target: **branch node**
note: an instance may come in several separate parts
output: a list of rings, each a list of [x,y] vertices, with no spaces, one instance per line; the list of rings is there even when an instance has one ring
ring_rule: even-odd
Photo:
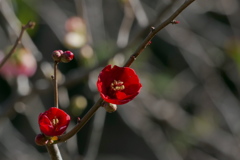
[[[81,120],[79,116],[77,119],[77,123],[80,123]]]
[[[136,58],[133,54],[131,57],[135,62]]]
[[[174,24],[179,24],[181,22],[179,21],[178,21],[174,19],[175,20],[173,20],[169,23]]]
[[[29,21],[27,24],[22,26],[22,27],[24,30],[27,29],[33,29],[35,27],[36,23],[32,21]]]
[[[155,27],[152,26],[151,28],[151,32],[154,32],[155,31]]]

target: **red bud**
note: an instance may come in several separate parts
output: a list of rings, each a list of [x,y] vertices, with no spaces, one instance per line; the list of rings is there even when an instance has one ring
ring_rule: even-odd
[[[60,62],[62,54],[65,53],[61,50],[55,50],[54,52],[53,50],[52,56],[53,60],[57,62]]]
[[[61,61],[61,62],[66,63],[70,62],[74,57],[74,54],[70,51],[66,51],[62,54]]]
[[[35,143],[40,146],[46,145],[48,140],[47,139],[44,134],[38,134],[35,138]]]

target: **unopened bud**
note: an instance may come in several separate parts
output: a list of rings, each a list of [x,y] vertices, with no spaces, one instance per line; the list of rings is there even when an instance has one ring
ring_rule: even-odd
[[[44,134],[38,134],[35,138],[35,143],[40,146],[46,145],[48,141]]]
[[[61,61],[61,62],[66,63],[70,62],[74,57],[74,54],[70,51],[66,51],[62,54]]]
[[[64,52],[61,50],[56,50],[52,52],[52,57],[55,62],[60,62],[62,55]]]
[[[110,103],[106,102],[103,104],[103,106],[107,112],[111,113],[116,111],[117,109],[117,105],[115,104]]]

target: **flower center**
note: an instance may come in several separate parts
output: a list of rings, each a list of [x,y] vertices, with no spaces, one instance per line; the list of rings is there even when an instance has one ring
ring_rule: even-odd
[[[125,89],[125,86],[124,86],[122,81],[118,80],[119,81],[115,80],[111,83],[111,88],[115,91],[120,91]]]
[[[56,126],[59,122],[59,121],[56,117],[52,120],[53,126]]]

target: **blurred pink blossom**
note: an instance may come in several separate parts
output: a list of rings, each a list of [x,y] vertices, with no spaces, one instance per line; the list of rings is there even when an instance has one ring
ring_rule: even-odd
[[[70,17],[65,23],[66,34],[65,35],[64,39],[64,43],[66,46],[66,47],[74,49],[82,47],[87,42],[86,31],[86,25],[82,18],[74,16],[75,17]]]
[[[37,65],[36,60],[32,54],[28,49],[24,48],[18,48],[12,56],[8,60],[3,66],[0,70],[0,74],[1,74],[6,77],[16,77],[19,75],[24,75],[28,77],[32,76],[36,71]],[[3,52],[0,52],[0,60],[1,62],[5,55],[4,56]]]

